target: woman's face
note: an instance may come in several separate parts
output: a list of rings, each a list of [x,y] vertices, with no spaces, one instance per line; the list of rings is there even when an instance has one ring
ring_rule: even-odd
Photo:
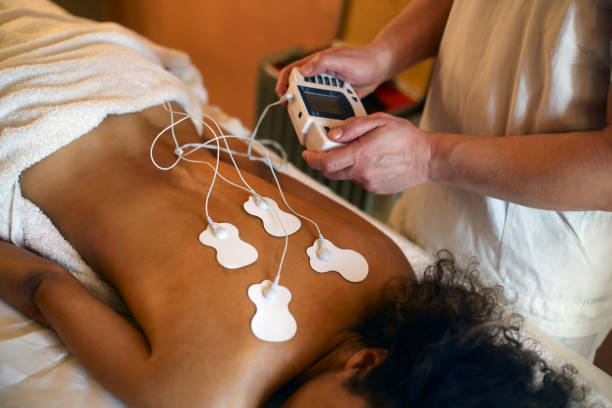
[[[347,370],[339,371],[327,372],[316,377],[307,382],[298,389],[282,406],[282,408],[341,408],[345,407],[358,408],[367,408],[368,406],[365,400],[361,397],[351,393],[344,385],[352,373]]]

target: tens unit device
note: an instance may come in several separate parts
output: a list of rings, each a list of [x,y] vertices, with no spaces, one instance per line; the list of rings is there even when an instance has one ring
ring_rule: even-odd
[[[331,141],[327,136],[332,128],[339,125],[348,118],[355,116],[365,116],[366,112],[355,92],[349,84],[331,75],[323,74],[306,78],[301,75],[297,68],[293,68],[290,74],[287,94],[293,95],[288,104],[288,112],[301,144],[309,150],[318,151],[325,151],[339,147],[344,144]]]

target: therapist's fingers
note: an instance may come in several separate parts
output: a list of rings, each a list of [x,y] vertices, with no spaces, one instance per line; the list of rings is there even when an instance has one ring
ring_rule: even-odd
[[[292,69],[297,66],[298,67],[303,65],[314,56],[309,55],[283,68],[279,74],[279,77],[275,89],[276,94],[280,99],[287,92],[288,86],[288,78],[290,74]]]
[[[346,146],[327,152],[315,152],[306,150],[302,154],[302,156],[309,166],[314,169],[322,172],[326,176],[344,169],[352,167],[355,163],[355,151],[351,145]]]
[[[335,47],[315,54],[304,64],[300,68],[300,72],[306,77],[317,75],[323,73],[328,73],[333,75],[340,79],[348,80],[347,76],[350,76],[352,57],[343,54],[345,47]]]
[[[341,72],[337,72],[328,67],[334,67],[341,71],[346,68],[341,65],[347,63],[341,58],[342,62],[335,62],[336,58],[334,56],[340,47],[335,47],[324,50],[314,54],[309,55],[284,67],[280,72],[275,89],[276,94],[280,98],[287,92],[288,86],[288,79],[291,72],[294,67],[298,67],[302,75],[306,77],[314,76],[327,71],[337,76],[341,79],[344,79]]]
[[[376,54],[366,47],[355,48],[351,47],[341,46],[339,47],[332,47],[306,57],[289,65],[282,70],[279,76],[275,90],[278,96],[281,97],[286,93],[288,86],[288,79],[291,71],[294,67],[298,67],[303,76],[308,77],[324,73],[330,74],[351,84],[359,95],[364,95],[370,92],[383,79],[377,69]]]
[[[359,138],[368,133],[378,128],[385,126],[388,119],[382,114],[376,113],[368,116],[353,117],[346,120],[343,124],[332,129],[329,133],[329,138],[337,142],[346,143]]]

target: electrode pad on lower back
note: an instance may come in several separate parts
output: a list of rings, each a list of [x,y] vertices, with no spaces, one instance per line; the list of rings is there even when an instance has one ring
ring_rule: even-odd
[[[294,318],[288,309],[288,305],[291,300],[291,292],[285,287],[277,285],[273,288],[278,292],[269,300],[265,297],[264,291],[268,290],[273,283],[269,280],[264,280],[263,282],[251,285],[248,289],[248,295],[250,299],[256,306],[256,311],[251,321],[251,330],[256,337],[264,341],[273,342],[282,342],[291,339],[295,334],[297,330],[297,324]]]
[[[360,254],[354,250],[337,248],[330,240],[323,239],[323,244],[320,239],[316,239],[312,246],[307,249],[307,253],[310,259],[310,264],[313,269],[318,272],[323,273],[331,271],[336,271],[345,279],[351,282],[359,282],[364,280],[367,276],[369,267],[365,258]]]
[[[216,257],[219,264],[228,269],[237,269],[254,263],[258,257],[258,252],[253,246],[241,240],[239,236],[238,229],[233,225],[229,223],[218,223],[214,228],[210,225],[199,235],[199,239],[202,244],[212,247],[216,250]]]
[[[273,236],[278,237],[284,236],[283,227],[287,234],[290,235],[299,230],[301,226],[300,220],[293,215],[281,210],[273,199],[266,197],[257,198],[250,196],[243,206],[246,212],[261,219],[266,232]],[[279,224],[279,218],[282,225]]]

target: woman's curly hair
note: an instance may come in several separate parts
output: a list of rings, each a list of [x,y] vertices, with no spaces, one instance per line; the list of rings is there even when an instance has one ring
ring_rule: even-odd
[[[462,272],[456,265],[450,252],[441,251],[435,264],[427,268],[422,279],[413,283],[402,279],[392,280],[387,288],[386,304],[355,330],[361,335],[366,346],[385,349],[390,352],[384,361],[364,375],[351,378],[346,385],[353,392],[364,396],[374,407],[513,407],[577,407],[584,398],[585,390],[575,385],[573,378],[574,370],[568,366],[556,372],[535,352],[523,346],[525,341],[520,334],[522,319],[517,315],[507,314],[503,306],[503,295],[501,287],[486,288],[481,285],[473,265]]]

